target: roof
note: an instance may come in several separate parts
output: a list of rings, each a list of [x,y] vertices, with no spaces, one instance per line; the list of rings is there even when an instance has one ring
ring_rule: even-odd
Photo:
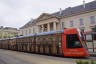
[[[30,21],[20,28],[20,29],[31,26],[35,24],[36,22],[36,20],[32,20],[34,19],[30,20]]]
[[[85,4],[85,9],[83,5],[84,4],[77,6],[73,7],[69,7],[63,10],[62,11],[60,15],[60,11],[50,14],[46,13],[43,13],[43,14],[38,17],[41,18],[39,17],[43,15],[44,14],[45,14],[58,17],[60,18],[61,17],[69,16],[75,14],[77,14],[83,12],[94,10],[96,10],[96,1],[93,1]],[[36,20],[32,20],[28,22],[28,23],[21,27],[21,28],[25,28],[33,25],[36,24]],[[38,19],[38,18],[37,17],[37,19]]]
[[[34,36],[47,35],[51,34],[60,33],[64,32],[64,30],[59,30],[61,31],[57,31],[45,32],[37,33],[24,36],[15,37],[17,38],[21,38]]]
[[[17,28],[10,27],[6,27],[2,29],[9,30],[17,30]]]
[[[45,35],[58,33],[64,32],[64,30],[59,30],[61,31],[53,31],[47,32],[43,32],[36,34],[37,36],[40,35]]]
[[[7,30],[17,30],[17,28],[10,27],[6,27],[0,26],[0,29]]]
[[[96,9],[96,1],[93,1],[85,4],[85,9],[83,5],[78,5],[80,6],[66,8],[64,11],[63,9],[61,14],[60,15],[60,11],[53,13],[53,15],[60,16],[68,16],[74,14],[76,14],[82,12],[91,10]]]

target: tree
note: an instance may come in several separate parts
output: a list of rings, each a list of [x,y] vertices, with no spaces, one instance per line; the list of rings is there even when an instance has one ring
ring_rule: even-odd
[[[92,27],[92,31],[95,32],[96,32],[96,24],[93,29]]]

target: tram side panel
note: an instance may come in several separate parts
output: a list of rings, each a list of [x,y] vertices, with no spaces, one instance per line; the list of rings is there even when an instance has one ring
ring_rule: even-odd
[[[31,37],[30,38],[30,52],[32,52],[33,54],[34,50],[34,36],[33,36]]]
[[[0,41],[0,49],[2,49],[1,44],[2,46],[1,39]]]
[[[25,49],[25,43],[26,39],[25,38],[21,38],[20,41],[20,46],[19,44],[20,51],[23,51],[24,53]]]
[[[50,36],[46,35],[40,35],[36,36],[36,44],[38,52],[38,53],[45,54],[49,54],[50,53],[49,50],[48,37]]]
[[[36,36],[36,44],[38,52],[39,53],[47,54],[54,55],[61,55],[62,53],[62,47],[61,49],[62,41],[62,33],[58,33],[56,34],[42,35]]]
[[[5,40],[5,49],[8,49],[8,40]]]

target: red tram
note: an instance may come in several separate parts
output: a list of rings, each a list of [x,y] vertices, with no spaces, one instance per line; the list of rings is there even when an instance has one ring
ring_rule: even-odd
[[[89,55],[84,37],[83,32],[82,32],[79,30],[75,28],[70,28],[72,29],[65,29],[62,31],[56,31],[46,32],[35,34],[34,34],[27,36],[22,36],[14,38],[8,39],[0,39],[0,48],[3,49],[7,49],[21,51],[35,53],[43,54],[52,55],[60,55],[70,57],[82,57],[89,56]]]

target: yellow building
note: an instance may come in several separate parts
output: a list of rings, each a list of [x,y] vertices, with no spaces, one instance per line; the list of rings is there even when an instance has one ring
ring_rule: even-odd
[[[0,38],[7,38],[14,37],[18,36],[18,32],[17,28],[7,27],[1,27],[0,30]]]
[[[43,32],[47,32],[52,31],[61,30],[65,28],[78,28],[86,32],[88,32],[92,31],[92,30],[96,25],[96,1],[94,1],[84,4],[74,7],[70,7],[65,9],[66,10],[61,10],[57,12],[51,14],[47,13],[44,13],[40,15],[36,20],[35,18],[35,23],[34,25],[34,19],[33,22],[32,20],[33,24],[30,23],[29,21],[26,25],[28,26],[26,27],[24,27],[20,29],[20,32],[25,32],[23,33],[21,34],[24,35],[28,35],[33,33],[34,32],[29,33],[31,32],[28,32],[29,31],[29,27],[30,27],[30,31],[35,31],[35,33]],[[32,25],[29,25],[27,24],[31,24]],[[25,33],[26,31],[26,34],[23,34]]]

